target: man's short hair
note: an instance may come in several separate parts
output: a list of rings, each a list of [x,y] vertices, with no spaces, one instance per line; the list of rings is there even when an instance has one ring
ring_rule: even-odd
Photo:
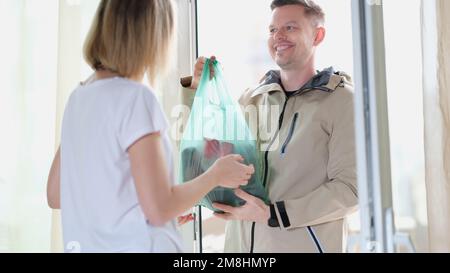
[[[312,19],[313,19],[313,23],[316,25],[323,25],[325,22],[325,14],[322,8],[312,0],[273,0],[271,6],[272,11],[277,8],[289,5],[298,5],[304,7],[305,13],[305,15]]]

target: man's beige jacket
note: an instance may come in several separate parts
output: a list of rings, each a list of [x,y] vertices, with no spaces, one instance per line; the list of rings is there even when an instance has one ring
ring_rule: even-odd
[[[319,73],[297,92],[284,92],[278,71],[269,71],[258,87],[246,90],[239,101],[244,110],[249,105],[257,108],[258,118],[256,132],[262,153],[264,170],[263,181],[274,209],[279,227],[271,227],[267,224],[255,223],[244,221],[231,221],[227,223],[225,248],[225,252],[254,252],[258,253],[279,252],[331,252],[336,253],[345,251],[346,243],[346,216],[356,211],[358,203],[355,146],[353,88],[350,77],[343,73],[335,73],[331,67]],[[184,92],[184,103],[191,107],[194,93],[187,89]]]

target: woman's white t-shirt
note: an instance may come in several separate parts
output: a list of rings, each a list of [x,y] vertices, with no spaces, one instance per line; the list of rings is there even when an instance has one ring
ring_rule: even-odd
[[[140,207],[127,153],[128,148],[143,136],[157,132],[161,133],[167,165],[171,175],[171,183],[173,183],[173,163],[172,152],[168,135],[168,122],[152,91],[143,85],[123,78],[118,77],[96,81],[86,86],[80,86],[72,93],[65,110],[62,128],[61,151],[61,208],[65,248],[66,252],[182,252],[181,239],[173,220],[163,227],[155,227],[149,224]]]

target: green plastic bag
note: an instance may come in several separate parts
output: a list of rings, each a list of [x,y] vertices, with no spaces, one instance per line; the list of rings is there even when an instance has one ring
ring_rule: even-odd
[[[216,160],[229,154],[239,154],[244,157],[246,165],[254,164],[255,172],[248,184],[240,188],[253,196],[255,196],[268,203],[267,193],[262,184],[262,173],[261,154],[257,148],[257,141],[252,135],[239,105],[228,94],[221,67],[216,60],[212,63],[216,76],[210,81],[210,59],[205,63],[202,77],[195,97],[190,115],[180,145],[180,183],[187,182],[201,175],[213,165]],[[209,193],[200,201],[200,205],[208,208],[216,212],[221,212],[211,206],[215,202],[237,207],[244,205],[245,201],[237,197],[231,189],[217,187]]]

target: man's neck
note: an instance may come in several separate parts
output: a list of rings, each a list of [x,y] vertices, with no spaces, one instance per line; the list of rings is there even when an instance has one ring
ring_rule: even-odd
[[[298,90],[306,84],[316,74],[315,70],[313,66],[310,66],[310,67],[299,70],[284,70],[282,69],[280,73],[281,78],[281,82],[285,90],[285,91],[290,92]]]

